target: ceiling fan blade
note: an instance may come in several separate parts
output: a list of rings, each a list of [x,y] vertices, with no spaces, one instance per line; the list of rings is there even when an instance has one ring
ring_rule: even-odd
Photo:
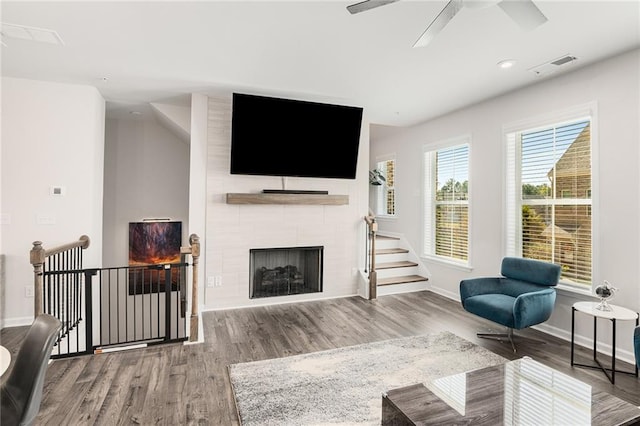
[[[545,23],[547,19],[545,16],[531,0],[503,0],[498,4],[503,11],[524,30],[528,31],[532,30]]]
[[[399,1],[397,0],[366,0],[364,1],[347,6],[347,10],[352,14],[354,14],[362,12],[392,3]]]
[[[413,47],[422,47],[427,45],[447,24],[463,7],[463,0],[450,0],[449,2],[422,34],[418,40],[414,43]]]

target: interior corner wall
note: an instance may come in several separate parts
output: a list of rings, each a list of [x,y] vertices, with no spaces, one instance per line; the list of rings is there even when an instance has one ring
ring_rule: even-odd
[[[200,244],[200,256],[198,263],[197,277],[199,277],[198,290],[195,300],[198,305],[202,305],[204,300],[206,269],[206,264],[204,257],[206,250],[206,237],[207,177],[208,143],[207,139],[208,119],[208,96],[198,93],[192,93],[191,100],[190,145],[189,203],[189,237],[193,234],[198,236]],[[193,312],[194,295],[190,293],[187,303],[189,312]],[[189,283],[193,278],[194,267],[187,276]],[[196,306],[199,312],[201,306]]]
[[[188,245],[189,185],[189,145],[177,137],[168,129],[152,119],[106,119],[105,140],[104,183],[104,224],[103,267],[119,267],[128,265],[129,223],[154,218],[164,218],[182,222],[182,245]]]
[[[380,230],[404,235],[414,247],[422,247],[422,197],[419,184],[421,180],[423,146],[463,134],[472,135],[470,168],[470,258],[473,270],[467,271],[440,263],[424,260],[432,274],[430,284],[434,291],[458,300],[460,279],[498,274],[503,255],[504,216],[503,199],[503,126],[594,102],[597,106],[598,170],[593,173],[599,177],[597,184],[600,193],[594,195],[594,210],[597,214],[599,246],[594,249],[598,254],[594,261],[594,276],[614,283],[620,289],[613,303],[640,312],[640,220],[640,177],[638,168],[640,131],[638,124],[640,112],[640,50],[636,50],[544,80],[527,87],[409,128],[399,129],[384,129],[384,135],[371,142],[371,158],[392,152],[396,153],[396,220],[379,222]],[[552,318],[539,328],[567,339],[571,336],[571,305],[578,300],[596,300],[592,297],[560,291]],[[632,359],[631,344],[632,321],[619,323],[618,337],[620,353]],[[587,318],[577,318],[577,335],[586,344],[592,334],[591,323]],[[611,341],[610,330],[603,328],[597,333],[605,346]]]
[[[45,249],[76,240],[84,234],[91,238],[90,246],[84,253],[85,266],[100,267],[102,258],[102,219],[105,101],[94,87],[3,77],[2,81],[1,180],[1,250],[5,258],[3,281],[0,285],[3,327],[30,324],[33,318],[34,297],[25,297],[25,288],[33,288],[33,269],[29,262],[29,253],[35,240],[43,241]],[[61,186],[65,188],[65,195],[51,195],[50,186]]]
[[[364,217],[367,213],[368,190],[369,127],[365,117],[362,127],[356,180],[299,178],[286,178],[287,189],[328,190],[330,194],[345,194],[349,196],[349,204],[340,206],[306,205],[226,205],[226,193],[257,193],[266,188],[281,188],[281,177],[271,177],[231,175],[229,171],[230,157],[232,99],[228,98],[209,98],[208,111],[208,136],[206,231],[206,275],[201,281],[205,285],[210,278],[220,277],[221,286],[205,288],[204,308],[208,310],[294,302],[324,298],[342,297],[358,294],[357,270],[364,261]],[[256,299],[249,299],[249,250],[253,248],[288,247],[295,246],[324,246],[323,293]]]

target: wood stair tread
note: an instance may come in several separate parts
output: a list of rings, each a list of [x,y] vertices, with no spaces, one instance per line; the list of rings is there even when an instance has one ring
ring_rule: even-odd
[[[406,261],[398,261],[394,262],[376,263],[376,270],[395,268],[410,267],[418,266],[418,264],[414,262]]]
[[[375,236],[376,240],[399,240],[399,238],[397,237],[393,237],[381,235],[377,235]]]
[[[428,278],[417,275],[410,275],[406,276],[398,276],[385,278],[381,278],[377,280],[377,286],[382,286],[407,283],[424,281],[428,281]]]
[[[409,250],[401,248],[389,248],[387,249],[376,249],[376,255],[399,254],[402,254],[409,253]]]

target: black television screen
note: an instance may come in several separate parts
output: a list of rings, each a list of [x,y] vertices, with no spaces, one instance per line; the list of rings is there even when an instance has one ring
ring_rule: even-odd
[[[355,179],[362,118],[362,108],[234,93],[232,111],[231,156],[230,173],[235,174]]]

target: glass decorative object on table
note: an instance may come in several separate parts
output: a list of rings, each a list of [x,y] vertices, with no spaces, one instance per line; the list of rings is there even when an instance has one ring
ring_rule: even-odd
[[[613,298],[618,289],[612,285],[606,280],[604,280],[604,283],[596,288],[595,291],[596,295],[600,298],[600,303],[595,308],[599,310],[609,312],[613,309],[609,306],[608,301]]]

